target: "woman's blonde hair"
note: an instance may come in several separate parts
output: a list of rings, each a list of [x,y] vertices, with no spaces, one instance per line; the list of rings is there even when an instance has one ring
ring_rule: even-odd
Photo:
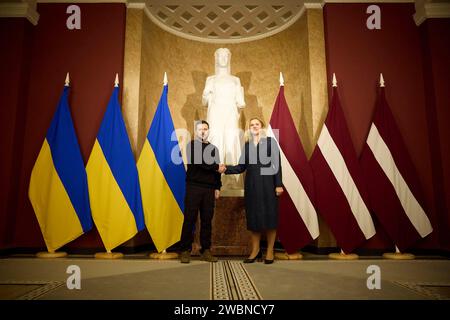
[[[255,117],[250,118],[249,122],[248,123],[247,129],[245,133],[245,140],[246,142],[250,140],[251,137],[250,126],[251,121],[256,120],[260,121],[261,127],[260,137],[266,137],[266,127],[264,121],[260,118],[255,116]]]

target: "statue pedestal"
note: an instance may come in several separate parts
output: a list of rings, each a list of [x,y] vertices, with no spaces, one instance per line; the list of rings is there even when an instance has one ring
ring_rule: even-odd
[[[249,254],[250,234],[246,227],[245,206],[243,196],[232,196],[243,194],[243,190],[225,190],[221,192],[221,197],[217,200],[212,225],[212,239],[211,250],[214,255],[223,256],[244,256]],[[195,236],[192,253],[194,255],[198,255],[200,247],[199,237],[200,225],[197,220]]]

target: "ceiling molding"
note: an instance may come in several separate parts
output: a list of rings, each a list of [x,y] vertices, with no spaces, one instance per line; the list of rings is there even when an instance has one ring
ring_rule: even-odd
[[[85,4],[94,3],[126,3],[130,1],[124,0],[37,0],[38,3],[65,3],[78,4],[82,4],[87,3]]]
[[[127,8],[134,9],[144,9],[146,5],[144,4],[146,3],[127,3]]]
[[[272,1],[261,1],[259,5],[250,5],[243,3],[228,5],[215,4],[210,2],[205,5],[186,5],[186,1],[176,5],[168,5],[154,4],[158,1],[149,1],[144,9],[148,18],[158,26],[168,32],[180,37],[201,42],[227,44],[253,41],[265,38],[285,30],[297,21],[305,11],[305,6],[297,1],[279,1],[280,5],[272,5]],[[133,8],[135,4],[129,4],[127,8]]]
[[[325,0],[322,2],[329,3],[358,3],[365,4],[369,5],[375,3],[413,3],[416,1],[414,0],[372,0],[368,1],[360,0]]]
[[[317,4],[321,4],[322,6],[326,3],[369,3],[367,4],[376,3],[414,3],[416,0],[372,0],[368,1],[362,0],[312,0],[308,1],[294,0],[256,0],[252,1],[232,0],[209,0],[199,1],[193,0],[189,2],[197,4],[203,3],[228,4],[241,4],[244,2],[251,4],[270,3],[275,5],[279,4],[294,3]],[[126,3],[130,5],[150,3],[155,4],[180,4],[188,2],[190,0],[36,0],[37,3],[74,3],[72,4],[81,3]]]
[[[414,20],[417,26],[421,25],[426,19],[431,18],[450,18],[450,3],[425,3],[417,4],[416,2],[416,12],[414,15]]]
[[[17,2],[0,3],[0,17],[21,17],[25,18],[34,25],[37,25],[39,19],[39,15],[36,9],[36,5],[35,1],[27,0],[29,1]]]
[[[322,1],[320,2],[313,2],[315,3],[311,2],[306,2],[304,3],[304,7],[307,9],[322,9],[325,3]]]

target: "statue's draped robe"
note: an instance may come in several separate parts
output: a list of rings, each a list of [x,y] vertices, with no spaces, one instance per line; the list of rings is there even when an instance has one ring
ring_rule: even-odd
[[[209,141],[218,148],[220,156],[220,162],[231,165],[237,164],[241,153],[241,139],[239,127],[239,109],[245,106],[243,90],[239,78],[231,75],[215,75],[207,78],[203,95],[203,101],[208,103],[207,119],[209,126]]]

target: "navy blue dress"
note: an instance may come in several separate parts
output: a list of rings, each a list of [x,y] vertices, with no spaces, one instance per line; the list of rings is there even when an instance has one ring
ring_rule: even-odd
[[[267,138],[261,138],[257,146],[251,141],[245,143],[238,165],[232,166],[227,166],[226,174],[239,174],[246,171],[244,192],[245,190],[245,201],[247,225],[247,229],[251,231],[260,232],[265,230],[276,229],[278,225],[278,198],[275,191],[275,187],[282,187],[282,177],[279,147],[273,138]]]

